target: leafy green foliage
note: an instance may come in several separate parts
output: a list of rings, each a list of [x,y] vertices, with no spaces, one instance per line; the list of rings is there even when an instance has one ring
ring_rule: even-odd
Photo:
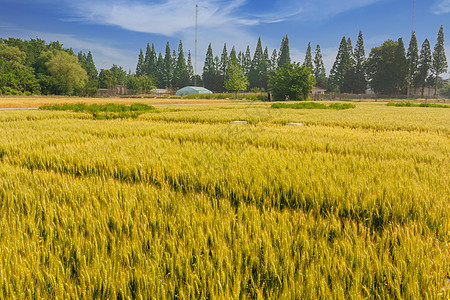
[[[290,64],[291,62],[290,56],[289,41],[287,34],[286,36],[284,36],[282,40],[278,58],[278,67],[283,67],[287,64]]]
[[[437,41],[434,48],[433,55],[433,59],[431,65],[431,71],[434,73],[435,77],[435,94],[437,93],[438,79],[439,75],[442,73],[446,72],[448,66],[445,52],[444,41],[444,34],[443,27],[441,24],[441,26],[438,33]]]
[[[313,65],[311,49],[311,42],[308,42],[308,44],[303,65],[312,70],[313,70]]]
[[[399,41],[395,42],[391,40],[386,41],[379,47],[372,48],[367,63],[367,68],[368,76],[370,80],[370,84],[374,91],[379,94],[401,94],[405,87],[408,63],[406,62],[404,46],[400,38]]]
[[[275,100],[284,100],[287,96],[291,100],[306,100],[315,82],[314,78],[311,74],[310,69],[297,63],[292,64],[286,64],[282,67],[277,68],[274,72],[274,74],[269,76],[269,85],[272,89],[273,96]]]
[[[342,110],[346,109],[355,108],[356,106],[352,104],[346,103],[345,104],[335,103],[328,105],[322,103],[312,102],[301,102],[297,103],[274,103],[270,106],[273,108],[280,108],[301,109],[327,109]]]
[[[352,65],[351,63],[351,59],[349,55],[348,44],[344,36],[341,40],[337,55],[334,63],[332,68],[330,72],[329,85],[333,90],[342,92],[345,82],[347,73],[351,69]]]
[[[225,79],[225,88],[230,91],[234,91],[235,93],[235,98],[237,98],[237,92],[240,91],[246,90],[249,84],[248,80],[243,72],[236,63],[230,63],[227,70],[227,75]]]
[[[51,53],[51,57],[45,64],[49,71],[52,77],[55,81],[55,86],[56,90],[60,93],[69,94],[73,92],[77,87],[83,86],[85,82],[88,78],[86,71],[82,68],[77,58],[73,55],[71,55],[64,51],[56,51]]]
[[[400,102],[396,103],[392,102],[386,104],[387,106],[404,107],[424,107],[443,108],[450,108],[450,105],[441,104],[433,103],[420,103],[404,102]]]

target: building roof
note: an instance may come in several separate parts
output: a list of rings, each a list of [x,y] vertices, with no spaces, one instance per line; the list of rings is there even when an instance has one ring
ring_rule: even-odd
[[[177,91],[176,94],[178,96],[188,95],[195,94],[211,94],[213,93],[209,90],[205,88],[201,87],[189,86],[187,86]]]

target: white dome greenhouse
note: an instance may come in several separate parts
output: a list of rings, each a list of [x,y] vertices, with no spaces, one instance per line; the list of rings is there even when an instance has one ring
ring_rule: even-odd
[[[198,94],[211,94],[213,93],[209,90],[205,88],[201,87],[189,86],[183,87],[185,88],[180,89],[176,92],[176,96],[180,96]]]

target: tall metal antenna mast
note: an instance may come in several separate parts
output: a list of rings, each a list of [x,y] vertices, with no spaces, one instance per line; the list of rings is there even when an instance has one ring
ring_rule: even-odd
[[[198,14],[198,4],[196,4],[196,8],[195,25],[195,56],[194,61],[195,59],[194,68],[194,86],[198,85],[197,84],[196,80],[197,78],[196,73],[197,75],[197,32]]]

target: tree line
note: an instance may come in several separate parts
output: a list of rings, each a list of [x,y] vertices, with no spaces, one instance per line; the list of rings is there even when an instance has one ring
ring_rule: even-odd
[[[408,88],[419,89],[423,92],[426,87],[434,87],[436,93],[439,83],[443,82],[438,76],[447,71],[448,66],[445,55],[443,26],[441,26],[438,33],[437,41],[432,52],[429,40],[425,39],[419,54],[416,36],[413,31],[407,52],[401,37],[397,41],[387,40],[381,46],[372,48],[368,57],[366,57],[362,32],[360,31],[354,49],[350,38],[344,36],[341,40],[337,54],[329,76],[327,77],[320,45],[316,45],[313,58],[311,43],[308,43],[304,60],[302,65],[308,68],[315,79],[317,85],[333,92],[360,94],[364,93],[370,87],[375,93],[389,95],[402,95],[408,93]],[[190,52],[186,63],[181,40],[177,51],[171,50],[168,41],[164,57],[161,53],[156,54],[154,45],[147,44],[147,50],[145,55],[141,48],[135,74],[150,76],[154,84],[161,88],[177,88],[196,83],[215,92],[231,91],[230,84],[226,82],[232,73],[235,78],[236,66],[243,75],[243,90],[267,90],[269,86],[269,77],[274,75],[276,69],[290,63],[289,41],[286,35],[282,40],[280,50],[274,49],[270,56],[268,47],[263,48],[260,37],[252,56],[249,45],[245,51],[237,53],[234,45],[228,54],[226,42],[220,56],[214,54],[210,43],[205,57],[202,75],[194,77]]]
[[[91,51],[87,53],[79,52],[76,56],[72,49],[64,48],[62,44],[57,41],[48,43],[41,39],[22,40],[15,38],[0,39],[0,94],[9,95],[37,95],[41,94],[48,95],[67,95],[96,96],[99,88],[114,88],[118,85],[126,85],[130,90],[148,92],[154,88],[150,78],[145,76],[137,76],[130,72],[126,73],[121,66],[113,65],[110,69],[97,71]]]
[[[196,84],[217,92],[233,91],[266,90],[273,87],[275,74],[289,74],[289,68],[303,67],[311,73],[317,85],[333,92],[361,94],[370,88],[377,94],[400,95],[408,93],[408,88],[419,89],[423,92],[426,87],[434,87],[435,92],[444,81],[438,76],[447,71],[448,66],[445,54],[443,25],[441,26],[432,52],[429,40],[425,39],[419,52],[416,36],[413,31],[407,51],[402,39],[385,41],[381,46],[373,47],[366,58],[362,31],[360,31],[354,49],[350,38],[344,36],[341,40],[336,58],[327,77],[320,46],[316,45],[313,58],[311,43],[308,43],[304,60],[302,64],[291,63],[288,35],[283,36],[279,50],[275,49],[270,53],[267,46],[263,47],[260,37],[252,56],[249,45],[245,51],[237,52],[234,45],[229,52],[225,42],[221,55],[214,55],[211,42],[207,49],[201,76],[194,74],[190,50],[185,54],[181,40],[176,52],[167,41],[164,54],[156,52],[154,44],[147,44],[145,53],[140,49],[135,73],[127,72],[121,67],[114,64],[108,69],[97,70],[91,52],[74,54],[73,50],[65,48],[58,42],[47,43],[39,38],[25,41],[16,38],[0,39],[0,94],[62,94],[95,95],[99,88],[112,89],[120,85],[137,92],[148,92],[155,87],[174,89]],[[278,68],[289,66],[287,70],[276,72]]]

